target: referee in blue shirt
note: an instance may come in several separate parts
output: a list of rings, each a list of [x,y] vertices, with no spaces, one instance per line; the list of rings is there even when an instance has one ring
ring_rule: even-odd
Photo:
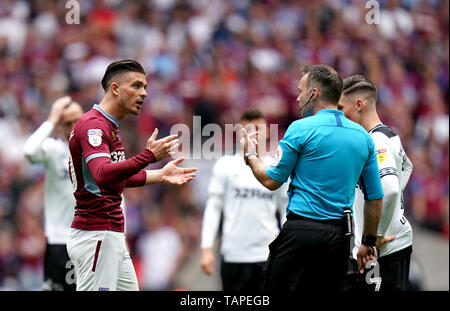
[[[373,140],[364,128],[346,118],[337,108],[343,85],[342,79],[334,69],[328,66],[317,65],[302,67],[302,76],[298,88],[300,93],[297,99],[303,119],[291,123],[278,147],[278,164],[268,167],[256,155],[256,141],[243,130],[243,143],[245,161],[251,168],[256,178],[268,189],[275,190],[291,177],[288,193],[287,220],[278,237],[269,245],[270,253],[263,272],[264,279],[262,289],[266,291],[282,290],[295,291],[312,291],[317,290],[340,291],[347,268],[347,262],[350,245],[350,238],[347,234],[344,209],[353,205],[355,188],[358,182],[365,194],[364,225],[362,243],[357,256],[361,273],[367,262],[377,258],[375,247],[377,228],[380,217],[383,192],[379,176]]]

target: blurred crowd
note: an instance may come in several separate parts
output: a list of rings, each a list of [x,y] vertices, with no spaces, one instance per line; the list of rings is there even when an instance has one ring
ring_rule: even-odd
[[[296,102],[300,66],[306,64],[328,64],[337,69],[343,78],[356,73],[365,74],[379,89],[378,111],[383,121],[399,133],[406,151],[415,167],[404,196],[406,216],[412,221],[448,237],[449,185],[449,77],[448,0],[380,0],[380,24],[368,24],[366,0],[258,0],[136,0],[23,1],[1,0],[0,8],[0,289],[38,290],[42,282],[42,259],[45,242],[42,225],[44,178],[43,167],[26,162],[22,150],[23,142],[46,118],[53,101],[68,93],[88,111],[103,96],[100,81],[108,63],[119,58],[133,58],[142,63],[148,75],[148,97],[140,115],[124,118],[119,126],[128,158],[142,149],[155,126],[163,137],[168,134],[173,124],[182,123],[192,126],[193,115],[201,116],[202,125],[236,123],[241,112],[248,107],[259,107],[271,123],[279,125],[279,138],[291,122],[299,117]],[[190,161],[202,168],[194,181],[182,187],[159,185],[125,190],[127,234],[131,254],[142,290],[172,289],[178,286],[173,278],[199,246],[201,222],[210,167],[214,162]],[[79,24],[70,24],[66,21],[73,2],[78,2],[80,11]]]

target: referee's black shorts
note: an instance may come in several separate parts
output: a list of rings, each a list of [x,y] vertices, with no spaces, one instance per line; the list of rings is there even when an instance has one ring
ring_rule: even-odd
[[[264,291],[341,291],[347,268],[348,256],[350,249],[350,238],[344,234],[346,229],[344,220],[319,221],[306,218],[290,213],[279,235],[269,246],[270,252],[269,257],[263,269],[263,279],[260,289]]]
[[[76,286],[73,267],[67,252],[66,244],[48,244],[47,242],[44,257],[44,278],[43,291],[76,291]]]

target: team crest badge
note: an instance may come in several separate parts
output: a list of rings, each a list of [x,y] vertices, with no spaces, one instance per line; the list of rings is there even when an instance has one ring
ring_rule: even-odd
[[[102,143],[102,130],[100,129],[89,129],[87,133],[89,141],[89,142],[92,146],[97,147]]]

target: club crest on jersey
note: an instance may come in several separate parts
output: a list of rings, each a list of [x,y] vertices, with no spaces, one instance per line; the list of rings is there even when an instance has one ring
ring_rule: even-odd
[[[89,129],[87,133],[89,141],[90,144],[95,147],[99,146],[102,142],[102,130],[100,129]]]
[[[385,148],[381,149],[376,150],[377,160],[378,164],[379,162],[380,164],[385,162],[387,157],[387,152]]]

